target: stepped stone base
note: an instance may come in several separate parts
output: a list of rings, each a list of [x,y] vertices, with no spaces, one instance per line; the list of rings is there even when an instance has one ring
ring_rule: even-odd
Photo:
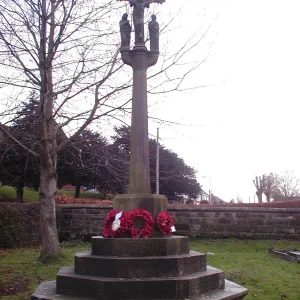
[[[225,288],[216,290],[202,294],[201,296],[188,299],[189,300],[239,300],[244,298],[248,291],[248,290],[232,282],[225,280]],[[35,293],[31,296],[31,300],[93,300],[93,299],[85,297],[69,296],[56,293],[56,281],[48,281],[40,284]],[[169,299],[158,299],[161,300],[171,300]]]
[[[206,271],[206,255],[195,251],[191,251],[190,254],[182,255],[175,255],[166,257],[162,256],[134,257],[126,258],[128,257],[112,257],[91,255],[91,252],[83,252],[75,254],[75,273],[83,275],[99,276],[113,278],[137,278],[160,277],[175,277],[195,273],[202,271]]]
[[[32,296],[30,300],[80,300],[161,300],[218,300],[241,299],[248,293],[246,289],[224,279],[224,272],[206,265],[206,254],[189,250],[189,241],[187,237],[180,236],[162,237],[143,239],[117,239],[98,237],[92,237],[92,251],[76,253],[75,258],[75,267],[62,267],[58,272],[56,282],[46,282],[41,284]]]
[[[65,267],[60,269],[57,275],[57,292],[61,294],[85,297],[89,297],[93,299],[110,300],[117,300],[134,299],[138,300],[145,299],[175,299],[177,300],[191,298],[205,292],[224,287],[224,273],[216,269],[212,269],[205,271],[177,277],[161,277],[135,278],[111,278],[74,274],[74,267]]]

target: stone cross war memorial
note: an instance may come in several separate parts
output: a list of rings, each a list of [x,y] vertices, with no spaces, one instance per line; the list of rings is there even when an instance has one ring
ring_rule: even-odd
[[[150,183],[148,133],[147,88],[147,69],[157,63],[159,55],[159,25],[154,14],[148,24],[150,40],[150,51],[145,47],[145,10],[153,3],[162,3],[166,0],[119,0],[128,2],[133,8],[133,29],[126,13],[122,15],[119,23],[120,27],[121,44],[120,51],[123,62],[131,67],[133,72],[131,132],[130,143],[130,165],[128,194],[117,195],[114,200],[113,210],[108,213],[104,223],[103,236],[96,236],[92,238],[91,251],[75,254],[75,267],[64,267],[59,270],[56,281],[42,282],[32,296],[31,300],[69,299],[128,300],[188,299],[192,300],[209,299],[241,299],[248,293],[247,289],[224,279],[224,272],[206,264],[206,254],[189,250],[189,237],[174,235],[175,230],[172,218],[166,211],[167,200],[165,196],[151,194]],[[134,44],[131,50],[131,30],[134,29]]]

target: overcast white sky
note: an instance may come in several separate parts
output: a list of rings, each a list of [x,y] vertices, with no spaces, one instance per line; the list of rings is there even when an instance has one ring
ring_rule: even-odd
[[[198,169],[198,179],[208,192],[211,179],[213,193],[226,201],[241,195],[244,202],[254,198],[255,188],[252,182],[253,178],[264,173],[291,170],[300,175],[299,111],[300,35],[299,1],[241,0],[198,1],[192,0],[181,1],[167,0],[164,4],[158,7],[162,14],[160,18],[171,9],[176,9],[179,3],[185,5],[180,19],[181,27],[172,42],[182,44],[182,39],[199,26],[204,31],[213,22],[212,27],[201,43],[204,51],[198,55],[204,57],[204,52],[209,53],[207,60],[190,79],[191,82],[210,86],[185,93],[178,94],[166,99],[160,104],[155,106],[155,115],[194,126],[161,126],[160,130],[163,144],[172,149],[185,159],[186,163]],[[150,133],[155,134],[157,125],[150,122]],[[155,96],[148,96],[149,105],[154,101]]]

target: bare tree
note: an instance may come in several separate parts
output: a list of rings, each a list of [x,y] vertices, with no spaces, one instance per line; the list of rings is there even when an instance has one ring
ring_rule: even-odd
[[[278,174],[274,174],[273,179],[274,180],[273,185],[273,193],[272,197],[274,198],[291,197],[299,196],[300,194],[300,182],[298,178],[290,171],[285,171],[285,172]]]
[[[58,242],[55,215],[56,171],[57,153],[80,134],[92,120],[99,117],[96,113],[100,106],[107,102],[108,94],[113,94],[125,87],[123,83],[110,89],[108,85],[113,76],[122,66],[117,58],[118,48],[113,42],[113,27],[105,21],[113,7],[112,0],[97,6],[96,1],[32,0],[19,1],[1,0],[0,5],[0,43],[1,51],[0,62],[2,69],[7,68],[7,72],[1,72],[0,81],[4,89],[7,85],[20,92],[18,88],[36,90],[40,92],[39,107],[39,134],[40,144],[38,152],[22,144],[0,124],[1,130],[13,140],[34,156],[39,157],[40,161],[40,202],[42,249],[41,256],[54,255],[60,254],[60,247]],[[70,137],[58,144],[57,140],[57,133],[60,128],[78,120],[83,120],[78,130]],[[93,92],[95,96],[90,108],[85,111],[76,113],[75,108],[78,103],[77,95],[88,95],[88,92]],[[103,47],[103,36],[105,36],[110,47]],[[102,112],[107,115],[112,109]],[[97,28],[101,23],[102,29]],[[12,95],[15,102],[16,95]]]
[[[256,176],[254,180],[253,181],[254,184],[256,188],[256,194],[258,198],[258,202],[261,203],[262,203],[263,186],[263,178],[260,176]]]
[[[255,185],[257,190],[256,195],[264,193],[266,197],[267,202],[271,202],[271,199],[275,200],[282,200],[288,197],[294,197],[300,195],[300,183],[299,178],[295,177],[293,173],[289,171],[285,171],[285,172],[278,174],[275,173],[265,174],[260,177],[256,177],[253,181]]]
[[[264,174],[262,177],[263,183],[263,193],[265,194],[267,202],[271,202],[271,198],[273,197],[274,189],[274,177],[273,173],[271,173],[268,175]]]
[[[119,50],[118,23],[113,18],[124,5],[112,0],[0,0],[0,86],[2,93],[1,103],[7,102],[5,110],[1,115],[0,130],[14,142],[40,161],[40,207],[42,244],[41,257],[61,254],[57,236],[55,214],[55,200],[57,180],[56,170],[57,154],[71,142],[75,141],[88,125],[104,117],[121,118],[120,112],[127,113],[129,109],[131,80],[118,55]],[[7,127],[13,121],[18,104],[33,90],[39,92],[38,125],[38,147],[23,145]],[[200,41],[189,40],[172,56],[165,59],[159,71],[151,74],[150,79],[161,76],[163,77],[149,85],[152,93],[155,93],[155,83],[162,89],[162,83],[168,83],[168,91],[179,90],[183,80],[202,62],[197,62],[177,78],[170,78],[169,73],[172,66],[179,64],[186,53],[198,45]],[[58,134],[64,127],[64,139],[58,139]],[[170,80],[174,86],[170,88]]]

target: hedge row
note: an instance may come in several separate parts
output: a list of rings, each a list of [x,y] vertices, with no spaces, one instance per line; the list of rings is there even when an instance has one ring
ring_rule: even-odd
[[[16,247],[23,246],[34,243],[39,244],[39,229],[40,225],[39,210],[39,204],[35,203],[31,204],[7,203],[0,203],[0,248],[11,248]]]

